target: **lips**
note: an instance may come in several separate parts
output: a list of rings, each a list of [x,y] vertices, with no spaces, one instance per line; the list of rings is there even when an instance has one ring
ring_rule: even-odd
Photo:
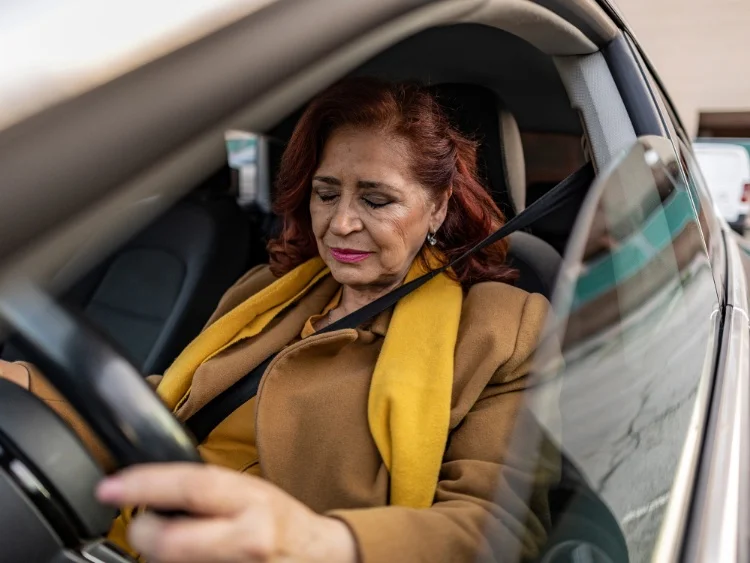
[[[336,248],[331,248],[330,251],[332,256],[336,261],[344,263],[356,263],[365,259],[372,254],[371,252],[361,251],[352,249]]]

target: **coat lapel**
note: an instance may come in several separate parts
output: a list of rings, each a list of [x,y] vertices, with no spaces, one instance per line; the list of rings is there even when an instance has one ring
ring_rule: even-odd
[[[278,352],[298,337],[307,319],[311,316],[320,312],[330,300],[340,285],[329,276],[319,283],[291,309],[279,319],[274,320],[270,326],[259,335],[237,343],[203,364],[195,372],[188,397],[176,412],[177,417],[184,421],[214,398],[239,380],[271,355]]]
[[[382,339],[365,338],[362,330],[344,329],[333,332],[313,335],[284,349],[269,367],[261,383],[256,404],[255,441],[263,477],[317,511],[329,510],[337,506],[369,506],[382,502],[388,473],[381,472],[377,449],[371,437],[365,412],[372,368],[376,360]],[[357,479],[346,478],[352,472],[360,473]],[[373,488],[375,479],[380,486]]]

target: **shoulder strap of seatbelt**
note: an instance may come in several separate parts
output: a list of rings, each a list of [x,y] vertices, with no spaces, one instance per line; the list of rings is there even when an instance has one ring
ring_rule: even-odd
[[[402,298],[418,288],[431,279],[462,261],[474,253],[500,240],[514,232],[527,228],[542,218],[559,209],[589,187],[595,175],[591,164],[586,164],[541,197],[526,209],[507,222],[503,226],[447,265],[432,271],[394,290],[322,329],[318,333],[325,333],[361,326],[395,304]],[[277,354],[273,354],[245,376],[212,400],[186,421],[185,425],[199,443],[203,442],[214,428],[239,407],[257,394],[261,378]]]

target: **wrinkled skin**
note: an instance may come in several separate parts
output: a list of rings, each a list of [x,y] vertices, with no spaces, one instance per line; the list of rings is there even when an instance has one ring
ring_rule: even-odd
[[[341,304],[332,312],[330,321],[334,321],[359,308],[391,290],[402,282],[429,233],[436,233],[445,219],[450,193],[434,194],[415,180],[408,158],[409,143],[380,130],[343,127],[333,132],[324,147],[320,163],[313,176],[310,210],[313,229],[320,255],[330,268],[334,278],[344,286]],[[353,263],[341,262],[334,255],[336,248],[367,252],[366,259]]]

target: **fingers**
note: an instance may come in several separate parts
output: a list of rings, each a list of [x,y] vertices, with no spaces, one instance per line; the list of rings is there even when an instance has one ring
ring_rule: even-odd
[[[186,511],[191,516],[167,519],[148,512],[135,518],[129,528],[129,540],[132,547],[151,563],[244,563],[281,560],[356,561],[356,548],[354,539],[347,525],[315,513],[298,501],[269,483],[222,468],[193,464],[175,464],[135,466],[103,482],[97,492],[100,500],[121,506],[147,506],[153,509]]]
[[[102,482],[96,492],[100,501],[122,507],[129,506],[146,506],[159,510],[182,510],[191,514],[207,516],[232,516],[257,501],[262,501],[268,493],[268,484],[258,479],[213,466],[185,463],[171,463],[167,464],[151,464],[130,468]]]
[[[151,563],[243,563],[267,560],[270,546],[257,545],[246,539],[251,536],[264,536],[265,534],[255,534],[251,525],[246,529],[239,529],[244,521],[225,518],[187,519],[169,520],[145,513],[134,520],[129,529],[128,538],[133,548]]]
[[[6,361],[0,360],[0,377],[10,381],[28,390],[30,383],[30,375],[28,369],[21,364],[8,362]]]

